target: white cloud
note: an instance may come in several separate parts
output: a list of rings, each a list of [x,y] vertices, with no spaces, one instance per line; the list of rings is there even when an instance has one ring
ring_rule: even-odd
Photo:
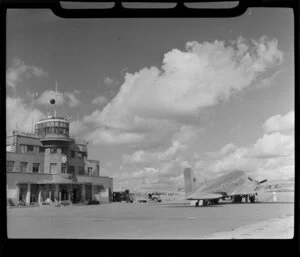
[[[108,130],[124,132],[130,131],[134,133],[144,126],[146,120],[149,126],[148,132],[163,120],[170,124],[169,128],[173,129],[172,123],[193,123],[203,108],[216,105],[221,101],[228,100],[234,94],[250,86],[253,81],[268,68],[273,67],[281,63],[283,59],[283,54],[277,47],[277,39],[269,40],[264,36],[259,39],[248,42],[241,38],[226,45],[224,41],[219,41],[199,43],[195,42],[186,42],[186,49],[182,51],[175,48],[164,55],[163,62],[160,68],[156,67],[144,68],[134,73],[126,73],[123,83],[117,95],[101,110],[96,110],[91,114],[84,117],[85,122],[94,123],[99,129],[104,128]],[[156,129],[157,133],[161,131]]]
[[[106,77],[104,80],[104,84],[107,85],[112,85],[120,83],[119,82],[119,81],[109,77]]]
[[[92,100],[92,103],[100,106],[104,106],[108,103],[108,99],[106,97],[102,96],[100,96],[96,97],[96,98]]]
[[[34,124],[39,120],[44,117],[43,113],[37,109],[33,108],[34,107],[30,104],[31,105],[26,104],[24,100],[20,98],[15,98],[7,96],[6,101],[6,128],[7,130],[11,130],[16,129],[26,131],[30,131],[34,130]]]
[[[261,80],[259,84],[255,86],[255,88],[259,88],[258,89],[267,87],[272,85],[273,82],[276,81],[276,80],[281,72],[283,71],[281,70],[277,70],[276,72],[269,77]]]
[[[70,123],[70,134],[71,136],[75,136],[80,134],[86,131],[87,127],[84,123],[83,121],[79,120],[75,120]]]
[[[37,103],[44,105],[49,105],[51,99],[55,99],[55,104],[58,106],[60,106],[66,103],[71,107],[75,107],[80,105],[81,104],[79,100],[77,98],[75,94],[79,94],[79,91],[75,89],[73,92],[65,92],[63,93],[58,91],[48,90],[44,91],[37,99]]]
[[[130,155],[123,155],[123,160],[124,164],[131,164],[129,165],[138,164],[146,164],[157,163],[168,162],[176,159],[181,152],[187,149],[189,144],[198,136],[204,132],[204,129],[189,125],[185,125],[180,128],[178,132],[174,134],[172,139],[170,147],[163,151],[148,151],[141,150],[137,151]]]
[[[124,187],[140,189],[143,188],[158,188],[166,190],[168,189],[176,189],[182,186],[183,182],[182,170],[186,165],[176,161],[171,161],[164,163],[160,164],[158,168],[149,167],[145,167],[138,169],[130,171],[129,170],[123,171],[119,174],[117,185],[120,180],[120,184]]]
[[[123,155],[123,160],[124,164],[150,164],[155,163],[166,162],[172,160],[184,147],[181,143],[177,141],[173,141],[171,146],[167,149],[165,151],[159,152],[161,151],[149,152],[141,150],[135,152],[131,155]]]
[[[209,159],[203,159],[198,161],[194,166],[197,173],[203,175],[207,180],[221,174],[235,170],[241,170],[250,173],[254,176],[264,177],[268,179],[288,179],[294,177],[294,137],[291,135],[284,135],[277,132],[272,134],[265,134],[252,145],[248,147],[237,147],[232,144],[228,144],[213,154],[208,154]],[[226,151],[225,149],[230,149],[230,151]],[[285,176],[282,176],[284,171]]]
[[[234,92],[240,91],[244,88],[250,86],[254,79],[268,68],[281,63],[283,56],[282,52],[277,48],[277,40],[268,40],[263,36],[257,41],[252,40],[252,44],[240,39],[230,45],[225,46],[225,42],[221,41],[207,42],[202,43],[194,42],[187,42],[185,51],[174,49],[165,54],[161,68],[154,67],[144,68],[133,74],[127,73],[125,76],[125,81],[116,97],[111,101],[97,117],[97,120],[103,124],[110,125],[113,123],[117,124],[125,116],[137,116],[151,118],[162,118],[173,119],[183,117],[194,117],[198,112],[200,108],[216,105],[219,101],[229,99]]]
[[[249,151],[249,156],[255,158],[265,158],[287,156],[291,155],[294,149],[294,138],[293,136],[283,135],[278,132],[271,134],[264,134],[263,137],[258,139],[257,141]]]
[[[68,100],[68,103],[70,107],[75,107],[80,105],[80,101],[76,98],[75,93],[76,92],[71,93],[67,92],[64,93],[65,98],[69,99]]]
[[[210,157],[217,158],[227,155],[230,153],[234,152],[237,148],[237,146],[232,143],[228,143],[230,144],[227,144],[223,147],[222,147],[220,151],[214,152],[209,152],[205,154]]]
[[[86,138],[91,142],[94,144],[99,144],[116,145],[123,144],[138,143],[142,141],[143,141],[145,136],[142,134],[127,132],[122,132],[115,130],[107,130],[103,128],[94,131],[88,134]]]
[[[37,67],[33,65],[29,65],[25,64],[25,62],[18,58],[14,58],[12,62],[12,66],[7,69],[6,74],[6,81],[7,85],[11,87],[12,89],[16,90],[17,85],[22,82],[24,78],[29,78],[33,76],[41,78],[49,76],[48,75],[48,73],[41,68]]]
[[[292,130],[294,129],[294,125],[295,115],[294,111],[290,111],[290,112],[283,116],[279,115],[276,115],[271,117],[263,124],[263,128],[265,132],[265,133],[269,133],[279,131],[283,131]]]

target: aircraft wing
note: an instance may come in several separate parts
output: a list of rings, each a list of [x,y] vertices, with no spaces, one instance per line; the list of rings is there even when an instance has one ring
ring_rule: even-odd
[[[258,184],[254,182],[249,182],[251,183],[247,183],[236,188],[231,192],[228,195],[232,196],[237,195],[241,195],[252,194],[256,193],[256,190],[254,189],[258,188],[259,185]]]
[[[187,197],[186,200],[209,200],[222,198],[223,196],[222,194],[212,193],[204,193],[200,192],[198,193],[196,192],[192,194]]]

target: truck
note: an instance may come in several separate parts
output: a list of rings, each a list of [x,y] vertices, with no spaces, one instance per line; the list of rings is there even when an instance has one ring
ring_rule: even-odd
[[[125,202],[130,203],[128,202],[132,203],[134,201],[134,197],[133,194],[131,194],[129,190],[124,190],[126,191],[119,191],[113,192],[113,202]]]
[[[145,202],[143,203],[150,202],[161,202],[162,200],[159,194],[152,193],[148,192],[149,193],[135,193],[135,198],[137,202]]]

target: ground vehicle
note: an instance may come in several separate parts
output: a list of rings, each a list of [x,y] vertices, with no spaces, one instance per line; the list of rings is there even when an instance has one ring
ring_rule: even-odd
[[[159,194],[151,193],[147,192],[149,193],[137,193],[136,192],[135,197],[138,202],[161,202],[162,200]]]
[[[150,201],[157,202],[161,202],[162,200],[159,194],[149,193],[148,194],[148,200]]]
[[[133,196],[134,195],[130,194],[129,190],[127,190],[123,191],[113,192],[113,202],[121,202],[123,201],[130,202],[132,203],[134,199],[133,200]]]

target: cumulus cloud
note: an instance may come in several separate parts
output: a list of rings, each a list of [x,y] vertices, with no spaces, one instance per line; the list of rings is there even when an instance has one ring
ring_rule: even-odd
[[[33,105],[29,104],[25,104],[27,103],[22,99],[18,97],[16,98],[7,96],[6,101],[6,129],[9,130],[17,129],[27,131],[31,131],[33,127],[32,125],[39,120],[44,117],[43,113],[37,109],[33,108]]]
[[[128,188],[137,189],[145,188],[168,189],[176,189],[182,186],[183,182],[183,178],[182,171],[185,166],[181,163],[177,161],[173,160],[168,162],[160,164],[157,168],[149,167],[145,167],[130,171],[127,169],[119,175],[117,180],[124,186]]]
[[[105,128],[101,128],[87,134],[87,139],[95,144],[100,144],[115,145],[122,144],[137,143],[142,142],[145,136],[143,134],[127,132],[122,132],[115,130],[106,130]]]
[[[49,75],[46,71],[39,67],[37,67],[33,65],[27,65],[25,62],[18,58],[14,58],[12,62],[12,65],[7,69],[6,74],[6,84],[12,88],[14,90],[16,90],[17,85],[22,82],[24,78],[29,78],[33,76],[41,78],[46,77]]]
[[[87,127],[83,121],[79,120],[75,120],[70,123],[70,135],[74,136],[77,135],[78,135],[86,131]]]
[[[185,50],[173,49],[165,54],[160,67],[146,67],[134,73],[126,73],[118,94],[101,110],[97,109],[92,114],[85,116],[85,121],[95,124],[99,128],[134,132],[147,121],[149,127],[154,128],[160,120],[165,120],[179,123],[192,124],[204,108],[216,105],[221,101],[226,101],[233,95],[247,87],[268,69],[280,64],[283,59],[283,54],[278,48],[278,43],[276,39],[269,39],[263,36],[257,40],[248,41],[242,38],[230,42],[218,41],[200,43],[195,41],[186,43]]]
[[[294,111],[290,111],[290,112],[283,116],[279,115],[276,115],[271,117],[263,124],[263,128],[265,133],[270,133],[278,131],[285,131],[292,130],[294,129],[294,125],[295,115]]]
[[[76,92],[71,93],[67,92],[64,93],[65,98],[69,99],[67,100],[70,107],[75,107],[80,105],[80,101],[76,98],[75,93]]]
[[[232,94],[242,90],[246,87],[250,86],[254,79],[255,79],[267,69],[281,63],[283,59],[283,53],[277,48],[277,39],[269,40],[265,37],[261,37],[259,40],[248,42],[241,38],[226,46],[224,41],[204,42],[205,43],[191,42],[187,42],[185,51],[174,49],[164,55],[163,63],[160,68],[154,67],[144,68],[134,74],[126,73],[124,83],[116,96],[97,116],[98,122],[108,125],[114,124],[118,125],[123,116],[138,116],[150,118],[163,118],[174,119],[182,117],[194,117],[198,112],[200,108],[212,106],[223,100],[229,99]]]
[[[119,82],[119,81],[109,77],[106,77],[104,80],[104,84],[106,85],[110,85],[108,86],[113,85],[120,83]]]
[[[227,144],[223,147],[222,147],[220,151],[214,152],[210,152],[206,153],[207,156],[216,158],[224,156],[229,154],[235,151],[238,147],[232,143],[228,143],[230,144]]]
[[[228,144],[213,154],[208,154],[208,159],[202,159],[195,163],[194,167],[198,175],[202,175],[208,179],[209,179],[221,174],[236,170],[241,170],[250,173],[254,176],[264,177],[268,179],[287,179],[294,178],[294,135],[284,135],[278,132],[270,134],[265,134],[261,137],[253,144],[248,147],[238,147],[232,144]]]
[[[73,92],[65,92],[63,93],[58,91],[48,90],[44,91],[37,99],[37,103],[44,105],[49,105],[50,100],[54,98],[57,106],[60,106],[66,103],[71,107],[75,107],[80,105],[81,103],[76,96],[76,93],[78,96],[79,92],[79,91],[75,89]]]
[[[100,96],[96,97],[96,98],[92,100],[92,103],[100,106],[104,106],[108,103],[108,99],[106,97],[102,96]]]
[[[129,165],[138,164],[145,164],[158,163],[167,162],[176,159],[181,152],[185,150],[192,141],[198,136],[203,133],[204,129],[193,126],[185,125],[180,128],[178,132],[174,134],[171,143],[170,147],[163,151],[147,151],[141,150],[137,151],[130,155],[123,155],[123,160],[124,164],[131,164]]]
[[[142,150],[134,152],[132,155],[123,155],[123,162],[126,164],[150,164],[160,162],[164,162],[169,161],[174,158],[174,156],[180,152],[184,147],[181,143],[177,141],[173,141],[171,146],[167,149],[164,151],[147,152]]]
[[[264,134],[263,137],[258,139],[257,141],[249,151],[248,156],[256,158],[268,158],[273,157],[273,158],[285,156],[288,156],[293,152],[294,148],[294,138],[293,136],[283,135],[278,132],[271,134]]]

